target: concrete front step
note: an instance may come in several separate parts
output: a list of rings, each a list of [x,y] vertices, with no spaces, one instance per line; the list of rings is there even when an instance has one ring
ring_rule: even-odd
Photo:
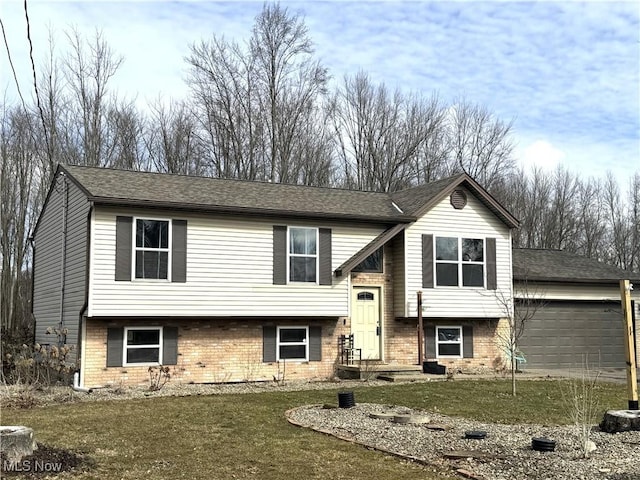
[[[338,377],[345,379],[364,379],[379,378],[382,376],[422,375],[422,367],[418,365],[383,364],[379,363],[363,363],[359,365],[338,365],[337,369]]]

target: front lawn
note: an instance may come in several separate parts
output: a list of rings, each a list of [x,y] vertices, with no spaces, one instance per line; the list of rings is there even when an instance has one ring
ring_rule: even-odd
[[[307,391],[179,397],[165,397],[66,404],[36,408],[31,410],[2,409],[2,425],[26,425],[34,428],[37,440],[46,445],[84,454],[95,461],[95,465],[82,475],[74,474],[73,478],[130,479],[148,478],[231,479],[254,478],[267,479],[399,479],[446,479],[448,475],[434,473],[430,468],[417,465],[321,434],[289,425],[283,415],[287,409],[306,404],[337,403],[337,389]],[[519,397],[509,396],[509,381],[457,381],[417,383],[353,389],[356,402],[403,405],[488,422],[515,423],[564,424],[569,422],[568,411],[562,393],[568,391],[568,381],[519,381]],[[625,385],[600,383],[597,387],[601,410],[626,408]]]

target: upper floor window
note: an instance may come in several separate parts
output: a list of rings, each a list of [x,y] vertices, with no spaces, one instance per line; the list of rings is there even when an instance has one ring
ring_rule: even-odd
[[[169,236],[170,222],[166,220],[136,219],[135,250],[135,278],[140,279],[168,279],[169,269]]]
[[[383,273],[383,247],[381,247],[366,258],[351,271],[353,272],[378,273]]]
[[[484,268],[485,263],[484,246],[484,239],[480,239],[449,237],[437,237],[435,246],[436,274],[436,286],[484,287]]]
[[[317,253],[318,237],[318,228],[289,227],[289,282],[308,282],[315,283],[317,280],[317,275],[318,257]]]

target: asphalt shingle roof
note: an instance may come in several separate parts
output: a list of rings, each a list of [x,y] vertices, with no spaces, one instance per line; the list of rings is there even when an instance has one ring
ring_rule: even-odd
[[[535,249],[523,249],[513,248],[513,275],[516,280],[587,283],[617,283],[622,279],[628,279],[635,282],[640,282],[640,273],[630,272],[589,258],[559,250]]]
[[[461,184],[467,188],[509,227],[516,227],[519,222],[469,176],[461,174],[391,194],[333,188],[327,188],[202,177],[79,166],[60,166],[61,170],[66,172],[85,192],[91,201],[103,204],[224,212],[235,214],[270,215],[310,218],[327,218],[394,224],[413,222]]]
[[[281,214],[293,216],[342,218],[393,223],[400,223],[414,220],[411,216],[399,212],[393,204],[389,195],[384,193],[356,191],[342,189],[220,179],[172,174],[143,172],[76,166],[64,166],[64,170],[85,190],[90,199],[98,203],[126,205],[141,205],[159,207],[260,214]]]

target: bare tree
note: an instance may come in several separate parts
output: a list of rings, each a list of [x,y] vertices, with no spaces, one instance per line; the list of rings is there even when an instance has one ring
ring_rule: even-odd
[[[215,37],[210,41],[193,45],[187,59],[190,69],[188,81],[192,91],[194,104],[201,119],[202,137],[206,142],[214,176],[290,183],[298,181],[300,172],[309,170],[309,165],[326,165],[323,158],[310,157],[310,153],[325,154],[327,149],[305,148],[314,144],[314,139],[326,137],[321,124],[317,124],[327,81],[327,70],[312,58],[313,50],[306,26],[301,18],[278,5],[265,5],[254,24],[251,36],[246,46]],[[307,165],[300,165],[300,153],[304,151]],[[306,174],[307,179],[316,176]]]
[[[154,104],[150,105],[151,113],[150,123],[154,127],[149,129],[147,136],[147,148],[151,169],[162,172],[185,174],[203,175],[207,173],[205,164],[204,151],[201,141],[197,133],[197,120],[186,103],[173,101],[165,103],[158,99]]]
[[[498,331],[496,335],[498,345],[508,360],[511,377],[512,395],[516,396],[517,392],[516,385],[516,375],[519,361],[524,358],[519,348],[521,339],[529,322],[544,305],[544,293],[529,283],[526,278],[514,284],[513,299],[502,291],[496,291],[495,297],[507,320],[506,328]]]
[[[576,253],[592,258],[602,259],[602,254],[605,246],[606,226],[605,213],[603,203],[601,182],[597,179],[591,178],[591,179],[581,182],[578,190],[577,201],[578,208],[577,217],[579,228],[582,233],[579,243],[576,248]]]
[[[239,45],[215,37],[210,41],[192,45],[190,54],[187,60],[190,66],[188,81],[193,97],[193,104],[201,123],[201,137],[207,148],[213,175],[222,178],[237,178],[249,180],[265,179],[266,174],[264,165],[263,128],[260,110],[254,98],[253,69],[253,59],[246,54]]]
[[[608,260],[620,267],[624,269],[631,269],[633,256],[630,246],[634,228],[629,222],[630,218],[626,213],[625,206],[622,201],[619,185],[611,172],[608,172],[604,185],[604,199],[607,216],[609,223],[609,237],[608,241],[610,248],[608,255]]]
[[[540,225],[541,231],[541,237],[540,248],[547,248],[574,251],[578,242],[576,238],[578,231],[577,221],[578,217],[575,198],[578,188],[577,177],[559,166],[554,173],[551,180],[550,202],[545,211],[543,221]]]
[[[328,79],[327,69],[312,58],[314,50],[307,28],[302,18],[277,4],[265,4],[254,25],[252,37],[249,42],[251,55],[254,60],[256,88],[255,93],[264,116],[268,141],[268,148],[267,152],[270,163],[269,179],[273,182],[279,181],[288,182],[288,170],[294,160],[292,156],[300,130],[300,126],[310,119],[310,115],[318,107],[317,102],[318,97],[326,92],[326,83]]]
[[[338,90],[332,102],[332,113],[336,144],[344,184],[349,187],[362,190],[393,191],[411,185],[416,177],[424,178],[426,171],[432,167],[421,161],[431,138],[437,138],[443,117],[443,110],[436,96],[426,99],[416,95],[404,95],[398,90],[391,93],[384,84],[375,86],[365,73],[361,72],[353,77],[345,77],[343,85]]]
[[[114,100],[109,94],[108,85],[111,78],[115,75],[123,60],[122,57],[116,56],[107,43],[100,32],[96,32],[94,38],[89,42],[77,30],[73,30],[66,35],[72,51],[63,59],[64,74],[71,94],[69,107],[73,113],[69,118],[73,123],[67,127],[69,132],[74,135],[73,142],[78,147],[77,158],[70,159],[71,163],[95,166],[113,165],[115,156],[114,145],[108,141],[107,127],[108,123],[107,117]]]
[[[629,210],[628,214],[631,231],[630,236],[630,260],[628,268],[633,271],[640,272],[640,171],[637,171],[631,178],[629,182]]]
[[[0,218],[0,250],[2,257],[2,266],[0,288],[1,299],[0,308],[1,320],[0,325],[4,331],[14,334],[30,324],[30,290],[28,266],[31,258],[28,237],[33,226],[37,213],[33,208],[32,199],[37,193],[39,171],[33,167],[38,165],[35,157],[40,143],[34,134],[38,121],[35,114],[24,110],[21,106],[9,107],[2,105],[2,120],[0,126],[0,197],[1,201]]]
[[[107,114],[107,140],[111,147],[111,159],[110,166],[117,168],[129,170],[137,170],[146,164],[145,151],[143,138],[145,133],[145,121],[132,102],[121,102],[111,106]]]
[[[451,151],[449,162],[449,173],[463,171],[479,181],[486,189],[491,190],[494,184],[499,178],[508,174],[515,168],[515,160],[513,156],[513,144],[510,137],[513,122],[504,122],[496,117],[485,107],[473,104],[462,98],[455,102],[449,110],[448,121],[449,140]]]

